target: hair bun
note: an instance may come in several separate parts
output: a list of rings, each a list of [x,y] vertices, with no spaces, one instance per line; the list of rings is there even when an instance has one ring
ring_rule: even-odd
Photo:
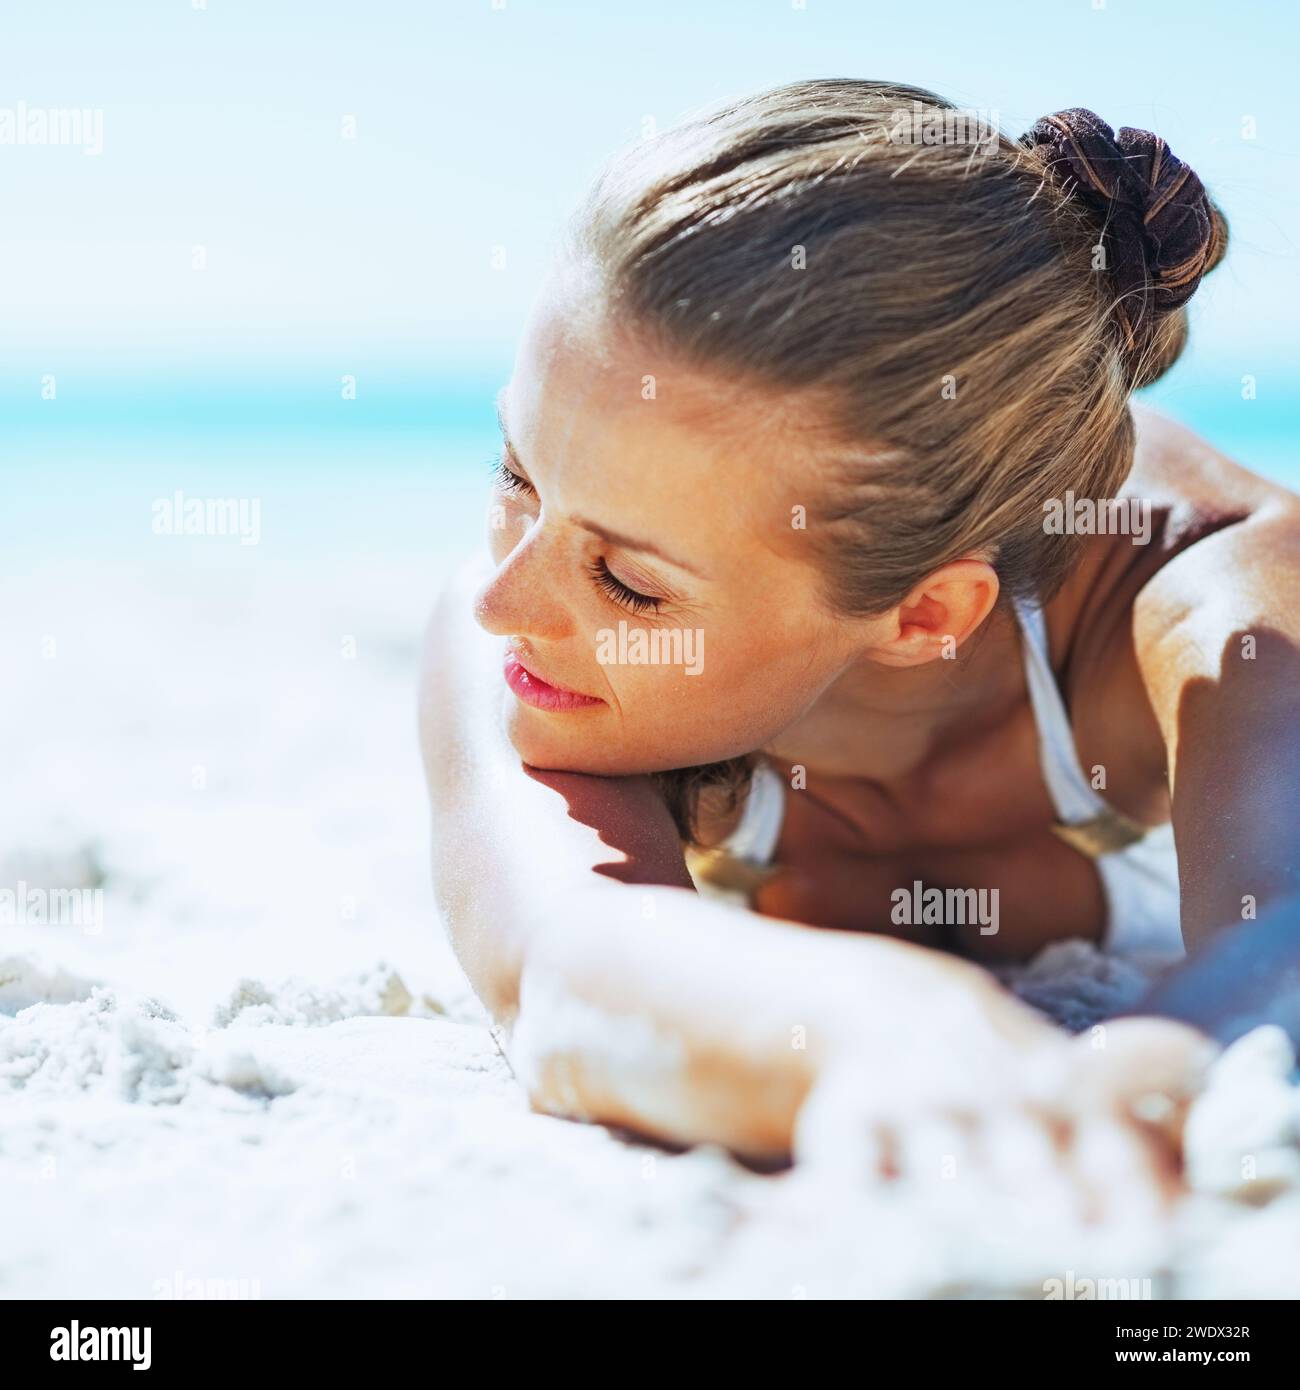
[[[1196,289],[1203,274],[1217,264],[1226,249],[1227,224],[1193,170],[1176,157],[1161,138],[1148,131],[1123,126],[1117,134],[1092,111],[1074,107],[1042,118],[1020,139],[1022,144],[1037,150],[1054,180],[1100,215],[1111,253],[1109,268],[1119,292],[1116,308],[1131,353],[1147,344],[1160,317],[1184,305]]]

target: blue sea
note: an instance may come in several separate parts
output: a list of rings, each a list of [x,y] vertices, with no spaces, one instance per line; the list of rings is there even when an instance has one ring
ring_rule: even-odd
[[[156,399],[102,389],[80,397],[61,391],[56,401],[0,402],[9,421],[0,475],[4,498],[0,528],[9,566],[36,552],[46,557],[64,550],[116,558],[153,550],[155,505],[174,498],[256,498],[261,532],[255,549],[265,556],[289,553],[315,565],[357,556],[442,555],[471,549],[482,533],[491,459],[499,441],[493,401],[499,381],[441,395],[396,392],[345,402],[325,392],[160,390]]]
[[[490,460],[499,442],[493,399],[505,375],[458,380],[368,382],[354,401],[339,399],[336,382],[278,381],[256,387],[162,380],[149,384],[99,379],[89,389],[63,380],[53,401],[9,381],[0,394],[6,429],[0,469],[4,498],[0,524],[7,568],[38,552],[45,560],[66,550],[83,559],[142,553],[157,499],[176,497],[257,497],[260,501],[260,550],[328,564],[330,556],[452,555],[473,547],[482,533]],[[1300,491],[1300,399],[1261,377],[1255,399],[1244,399],[1240,378],[1227,370],[1219,375],[1174,375],[1142,398],[1185,423],[1252,470]]]

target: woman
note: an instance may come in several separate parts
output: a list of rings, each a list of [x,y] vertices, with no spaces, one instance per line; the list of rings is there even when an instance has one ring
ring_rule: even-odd
[[[1173,424],[1130,410],[1130,394],[1170,367],[1186,339],[1185,302],[1226,250],[1226,224],[1194,176],[1157,137],[1068,110],[1012,142],[918,88],[855,80],[797,82],[727,106],[620,155],[596,181],[532,316],[500,406],[504,437],[486,554],[442,595],[428,631],[420,723],[433,805],[435,884],[454,945],[536,1108],[748,1153],[872,1159],[882,1173],[927,1172],[936,1152],[1068,1175],[1092,1211],[1176,1190],[1180,1118],[1215,1047],[1209,1023],[1133,1017],[1074,1041],[1002,990],[986,967],[1077,936],[1114,951],[1196,952],[1295,886],[1300,503]]]

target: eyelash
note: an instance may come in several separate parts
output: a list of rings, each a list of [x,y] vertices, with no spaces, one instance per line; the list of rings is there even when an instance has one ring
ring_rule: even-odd
[[[616,578],[609,570],[603,558],[599,558],[588,566],[588,570],[597,586],[616,602],[636,613],[659,610],[663,602],[660,598],[643,594],[631,588]]]
[[[586,567],[596,586],[615,602],[635,613],[658,611],[663,603],[662,599],[636,591],[618,579],[608,568],[603,558],[599,558]],[[509,468],[505,454],[501,453],[490,458],[497,485],[505,492],[512,495],[535,494],[535,489],[532,484]]]
[[[532,494],[535,490],[530,482],[510,469],[506,461],[506,454],[502,452],[491,457],[489,463],[494,473],[496,483],[505,492],[516,495],[523,494]]]

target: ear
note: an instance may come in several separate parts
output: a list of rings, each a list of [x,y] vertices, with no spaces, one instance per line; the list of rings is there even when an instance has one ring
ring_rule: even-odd
[[[997,573],[985,560],[965,557],[936,569],[910,593],[904,602],[884,616],[888,623],[883,635],[872,644],[870,655],[882,664],[897,667],[917,666],[944,657],[951,659],[963,643],[981,626],[996,604],[1000,589]]]

